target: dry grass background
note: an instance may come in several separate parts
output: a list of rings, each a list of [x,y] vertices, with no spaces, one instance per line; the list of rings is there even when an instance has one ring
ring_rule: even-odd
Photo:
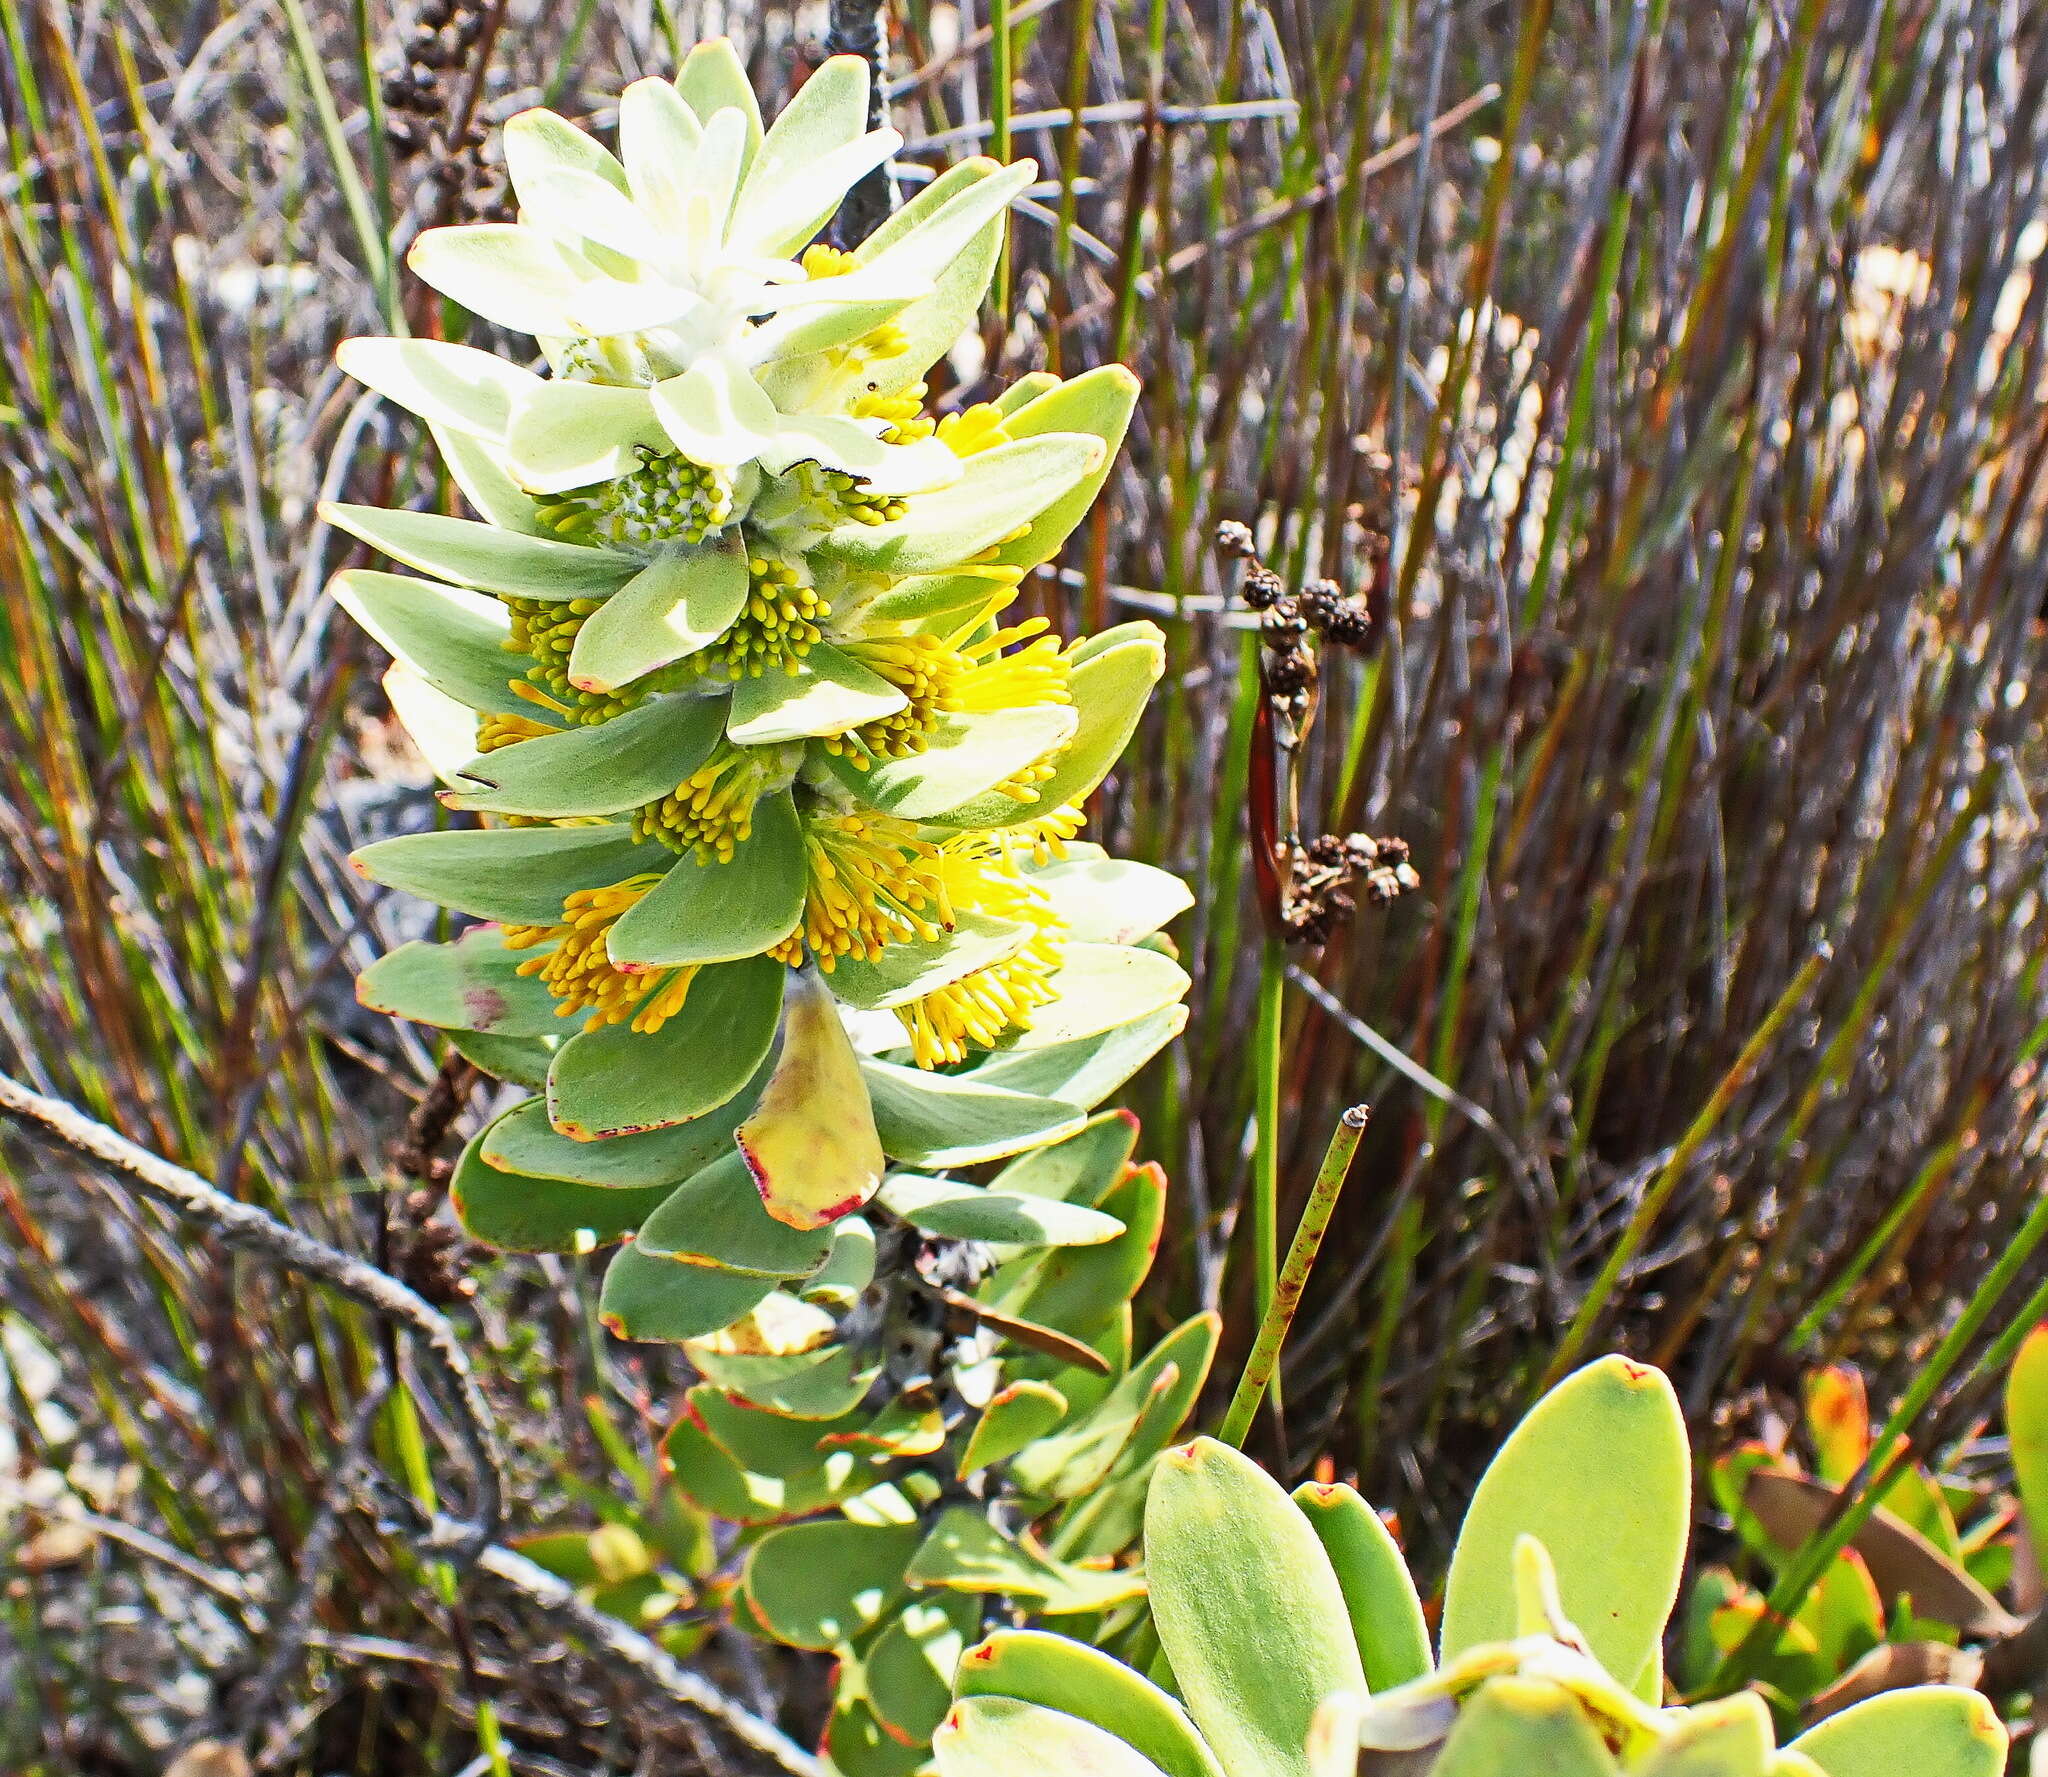
[[[1343,1104],[1370,1101],[1375,1122],[1289,1353],[1286,1421],[1260,1429],[1269,1458],[1355,1470],[1431,1550],[1492,1432],[1560,1355],[1598,1339],[1671,1363],[1702,1428],[1741,1414],[1823,1354],[1856,1360],[1889,1399],[2027,1226],[2043,1174],[2043,489],[2045,21],[2005,0],[1256,0],[995,0],[967,9],[903,0],[896,108],[918,166],[1007,143],[1046,170],[1015,224],[1013,318],[955,354],[948,400],[1029,369],[1129,359],[1147,381],[1140,422],[1097,521],[1034,594],[1063,623],[1151,616],[1171,637],[1169,680],[1100,817],[1119,843],[1196,879],[1194,1024],[1135,1098],[1179,1195],[1147,1313],[1221,1300],[1246,1339],[1257,1077],[1277,1063],[1281,1226]],[[391,148],[379,79],[402,64],[410,4],[0,1],[0,1064],[338,1243],[432,1269],[391,1152],[438,1065],[427,1044],[352,1007],[350,973],[419,919],[347,873],[350,844],[434,816],[422,777],[381,712],[373,659],[320,595],[345,546],[311,516],[322,492],[442,498],[415,440],[332,369],[347,333],[441,321],[389,267],[424,221],[496,201],[488,144],[444,176]],[[379,1344],[361,1315],[180,1231],[48,1153],[9,1142],[0,1174],[0,1768],[137,1773],[236,1702],[264,1647],[250,1599],[280,1599]],[[526,1769],[631,1769],[725,1757],[649,1720],[541,1626],[487,1600],[445,1606],[420,1561],[350,1521],[305,1678],[274,1706],[279,1771],[458,1770],[478,1696],[497,1696]],[[1305,765],[1312,821],[1406,836],[1423,888],[1316,952],[1281,959],[1257,929],[1242,821],[1255,682],[1213,526],[1251,522],[1270,562],[1368,593],[1378,645],[1332,671]],[[521,1522],[599,1510],[662,1423],[673,1374],[593,1329],[593,1263],[480,1263],[465,1314],[510,1428]],[[492,122],[536,101],[603,123],[608,95],[706,33],[733,32],[771,103],[821,51],[823,7],[705,0],[518,0],[437,84],[451,112]],[[803,1729],[817,1684],[723,1636],[712,1655],[746,1695]],[[1938,1378],[1921,1443],[1974,1424],[1988,1383],[1970,1350]],[[1253,1036],[1289,965],[1277,1055]]]

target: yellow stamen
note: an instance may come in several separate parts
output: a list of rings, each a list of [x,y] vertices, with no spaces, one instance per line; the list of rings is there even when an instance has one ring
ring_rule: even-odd
[[[971,1048],[990,1048],[1012,1031],[1028,1027],[1033,1012],[1056,996],[1050,982],[1061,963],[1063,926],[1045,893],[1019,868],[1012,847],[1003,834],[974,833],[945,842],[939,849],[938,872],[950,902],[996,917],[1020,921],[1034,928],[1030,940],[1014,955],[896,1009],[910,1040],[914,1062],[930,1069],[964,1060]]]
[[[920,838],[915,825],[881,813],[814,815],[805,826],[808,881],[804,917],[800,929],[769,953],[793,967],[801,963],[807,950],[828,974],[842,955],[873,961],[888,944],[911,938],[935,940],[954,920],[936,863],[940,848]]]
[[[763,676],[772,666],[794,675],[803,656],[822,638],[822,622],[831,615],[831,605],[814,587],[805,583],[796,564],[757,554],[748,560],[751,588],[748,603],[737,620],[718,640],[690,659],[694,662],[721,670],[732,679]]]
[[[966,457],[1012,441],[1002,411],[990,403],[981,403],[947,416],[937,422],[936,434],[957,456]]]
[[[554,727],[514,713],[486,712],[479,715],[476,740],[478,754],[486,754],[528,739],[536,738],[557,732]]]
[[[721,739],[710,758],[671,794],[632,811],[631,826],[635,839],[652,839],[680,853],[693,853],[700,862],[729,861],[737,845],[751,836],[753,810],[768,784],[787,775],[791,765],[785,748],[739,748]]]
[[[567,663],[583,624],[603,602],[595,599],[543,600],[504,596],[512,620],[504,647],[511,652],[527,654],[533,663],[520,681],[510,684],[514,693],[555,710],[582,725],[596,725],[635,706],[657,682],[651,678],[619,691],[598,693],[582,690],[570,683]]]
[[[937,422],[923,414],[923,404],[928,392],[926,385],[921,382],[888,396],[871,390],[856,399],[851,410],[854,417],[882,419],[885,423],[884,440],[897,444],[911,443],[933,436],[937,429]]]
[[[627,970],[611,962],[606,943],[611,925],[662,879],[658,873],[645,873],[610,886],[576,891],[565,897],[563,922],[548,926],[509,924],[502,931],[508,949],[552,948],[519,964],[519,974],[538,977],[561,1003],[556,1012],[565,1018],[586,1011],[585,1031],[626,1022],[636,1033],[651,1034],[682,1009],[697,967]]]

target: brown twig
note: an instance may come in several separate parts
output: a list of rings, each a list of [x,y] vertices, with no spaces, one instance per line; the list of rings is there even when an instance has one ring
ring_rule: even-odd
[[[437,1551],[457,1563],[467,1560],[496,1533],[503,1511],[503,1481],[497,1435],[458,1331],[450,1321],[405,1284],[365,1262],[294,1229],[259,1208],[227,1196],[198,1175],[143,1148],[65,1102],[43,1095],[0,1073],[0,1107],[80,1155],[95,1160],[232,1245],[253,1249],[300,1273],[324,1281],[360,1305],[408,1330],[433,1362],[423,1372],[436,1378],[471,1478],[470,1512],[466,1521],[444,1520],[449,1538]]]

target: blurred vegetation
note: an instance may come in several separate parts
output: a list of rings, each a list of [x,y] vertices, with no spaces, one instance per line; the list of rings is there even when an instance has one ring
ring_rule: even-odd
[[[955,353],[949,401],[1028,370],[1131,361],[1147,386],[1134,436],[1095,521],[1031,595],[1059,622],[1151,616],[1172,639],[1168,682],[1099,815],[1118,848],[1190,874],[1202,896],[1179,934],[1197,979],[1192,1028],[1132,1098],[1178,1195],[1143,1313],[1150,1336],[1211,1305],[1249,1342],[1259,1011],[1279,1004],[1276,1222],[1289,1228],[1342,1106],[1376,1111],[1254,1450],[1293,1471],[1323,1460],[1400,1514],[1422,1569],[1440,1559],[1476,1461],[1565,1356],[1612,1343],[1671,1366],[1708,1457],[1794,1403],[1804,1368],[1852,1362],[1921,1449],[1953,1447],[1992,1409],[1997,1366],[1977,1362],[2040,1278],[2043,795],[2044,233],[2048,20],[1993,0],[1454,5],[1448,0],[995,0],[986,10],[905,0],[896,19],[897,113],[914,167],[983,149],[1040,159],[1006,269],[1015,318]],[[351,332],[449,325],[392,271],[418,227],[502,202],[483,125],[541,101],[602,124],[608,96],[703,35],[733,32],[771,103],[822,52],[823,6],[680,0],[492,4],[452,65],[400,79],[419,16],[376,0],[86,6],[0,0],[0,1064],[306,1227],[440,1286],[464,1270],[433,1230],[436,1054],[414,1033],[354,1008],[352,972],[423,918],[348,872],[350,845],[436,819],[425,776],[381,712],[372,658],[321,597],[348,548],[312,517],[318,496],[443,500],[413,436],[333,370],[331,347]],[[150,1771],[262,1661],[251,1599],[279,1601],[379,1347],[373,1325],[9,1137],[0,1171],[0,1767]],[[276,1770],[456,1770],[487,1694],[531,1770],[719,1757],[627,1708],[604,1671],[494,1605],[445,1605],[416,1560],[351,1521],[312,1648],[316,1682],[273,1711]],[[1260,929],[1243,820],[1257,685],[1235,574],[1209,539],[1230,518],[1289,579],[1331,574],[1375,612],[1372,649],[1331,665],[1303,764],[1309,829],[1404,836],[1422,889],[1289,956]],[[520,1523],[590,1522],[651,1456],[683,1380],[664,1353],[606,1343],[590,1316],[598,1261],[478,1265],[465,1314],[513,1436]],[[714,1633],[701,1656],[799,1737],[814,1730],[823,1680]]]

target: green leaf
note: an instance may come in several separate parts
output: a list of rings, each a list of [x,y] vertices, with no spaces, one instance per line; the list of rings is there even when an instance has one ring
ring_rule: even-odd
[[[507,653],[508,619],[504,607],[494,600],[463,589],[360,568],[337,574],[329,586],[335,601],[386,650],[415,669],[431,686],[473,710],[528,714],[545,722],[549,713],[515,696],[509,687],[517,657]]]
[[[437,779],[452,788],[460,785],[459,769],[475,756],[480,726],[478,713],[427,682],[408,662],[393,659],[379,680],[391,705],[391,712]]]
[[[1431,1771],[1433,1777],[1503,1777],[1504,1773],[1543,1772],[1545,1777],[1612,1777],[1619,1769],[1596,1728],[1569,1691],[1554,1683],[1509,1675],[1491,1679],[1466,1702]]]
[[[448,582],[499,594],[549,600],[604,598],[632,579],[640,567],[635,558],[601,549],[506,531],[490,525],[433,514],[325,501],[319,513],[327,522],[414,568]]]
[[[746,121],[746,157],[750,160],[763,137],[758,103],[738,54],[729,38],[722,37],[697,43],[688,54],[674,80],[677,89],[700,123],[708,125],[719,110],[737,109]]]
[[[1073,736],[1078,720],[1073,708],[1051,703],[941,717],[924,751],[905,758],[872,762],[862,770],[849,755],[829,756],[830,769],[864,801],[907,820],[936,820],[948,825],[1005,825],[1055,805],[1040,800],[1027,805],[993,791],[994,786],[1020,773]],[[993,799],[1001,819],[970,823],[954,818],[961,806],[979,807]]]
[[[879,1185],[885,1163],[859,1062],[832,998],[813,968],[791,973],[785,997],[781,1053],[753,1111],[738,1129],[735,1136],[768,1215],[796,1230],[820,1229],[867,1203]]]
[[[981,1612],[980,1600],[962,1595],[910,1600],[881,1631],[863,1657],[869,1704],[887,1728],[911,1743],[926,1743],[948,1710],[954,1673],[971,1637],[978,1631]]]
[[[447,1032],[450,1045],[466,1059],[492,1077],[534,1091],[542,1090],[555,1050],[551,1039],[502,1036],[458,1030]]]
[[[1005,168],[987,157],[975,157],[948,170],[878,228],[855,253],[865,266],[938,267],[933,292],[895,318],[905,349],[869,367],[868,378],[883,395],[909,388],[973,325],[999,259],[1009,205],[1034,177],[1030,162]]]
[[[1691,1706],[1680,1715],[1675,1731],[1652,1753],[1633,1768],[1633,1777],[1766,1777],[1774,1750],[1775,1735],[1768,1707],[1761,1695],[1749,1690],[1723,1699]]]
[[[670,794],[710,756],[724,728],[724,699],[659,695],[603,723],[521,741],[470,761],[462,770],[463,780],[477,787],[445,798],[451,805],[497,813],[535,815],[557,818],[617,814]]]
[[[1311,1777],[1306,1749],[1312,1720],[1321,1701],[1339,1692],[1364,1693],[1365,1684],[1339,1583],[1313,1530],[1278,1485],[1238,1453],[1206,1437],[1164,1455],[1155,1469],[1145,1516],[1145,1549],[1154,1626],[1188,1710],[1231,1777]]]
[[[369,880],[485,920],[545,926],[560,923],[568,894],[618,883],[637,874],[673,865],[674,855],[658,845],[636,843],[625,825],[578,827],[536,827],[446,831],[407,835],[373,843],[351,854],[350,865]]]
[[[949,573],[909,577],[901,580],[864,607],[863,616],[873,623],[922,623],[938,617],[957,616],[984,609],[1018,583],[1015,571],[969,565]]]
[[[538,979],[517,973],[524,954],[506,949],[497,930],[479,929],[450,944],[411,940],[372,964],[357,980],[357,998],[369,1009],[443,1029],[461,1029],[514,1037],[559,1035],[558,1003]]]
[[[692,981],[684,1007],[652,1034],[640,1034],[621,1024],[586,1031],[564,1043],[550,1070],[547,1091],[550,1118],[558,1132],[579,1140],[598,1140],[686,1123],[723,1105],[748,1083],[771,1047],[781,1004],[783,966],[765,957],[706,968]]]
[[[1144,1579],[1134,1570],[1087,1569],[1053,1560],[1025,1541],[1006,1535],[975,1506],[948,1506],[917,1551],[905,1577],[912,1587],[995,1594],[1030,1600],[1036,1615],[1073,1615],[1106,1609],[1144,1593]]]
[[[1658,1369],[1610,1356],[1578,1371],[1549,1392],[1512,1433],[1484,1474],[1460,1532],[1446,1584],[1441,1641],[1444,1662],[1480,1644],[1513,1638],[1516,1628],[1512,1549],[1519,1536],[1536,1537],[1555,1562],[1563,1608],[1602,1665],[1624,1685],[1632,1685],[1656,1654],[1678,1591],[1690,1523],[1690,1458],[1682,1413],[1669,1383]]]
[[[641,1134],[581,1142],[557,1132],[548,1120],[544,1099],[529,1100],[511,1110],[488,1130],[483,1154],[493,1165],[532,1176],[568,1180],[603,1189],[671,1189],[733,1149],[733,1131],[751,1103],[751,1093],[744,1088],[727,1103],[690,1122]],[[756,1081],[765,1079],[766,1067],[757,1070]]]
[[[1127,1081],[1185,1027],[1189,1015],[1185,1004],[1176,1004],[1127,1024],[1078,1041],[994,1053],[961,1076],[982,1084],[1058,1099],[1088,1110]]]
[[[1048,1772],[1063,1777],[1162,1777],[1161,1769],[1112,1732],[1073,1715],[1009,1697],[973,1696],[957,1702],[934,1737],[933,1752],[941,1777],[1045,1777]]]
[[[1124,1374],[1100,1403],[1064,1431],[1019,1454],[1012,1475],[1027,1492],[1066,1500],[1091,1494],[1111,1477],[1133,1475],[1166,1447],[1191,1412],[1206,1379],[1220,1332],[1220,1318],[1208,1312],[1185,1322],[1152,1348],[1143,1361]]]
[[[1138,1423],[1111,1472],[1116,1477],[1134,1476],[1169,1444],[1191,1415],[1207,1380],[1221,1333],[1220,1316],[1205,1311],[1179,1326],[1149,1352],[1141,1369],[1164,1379],[1172,1371],[1171,1379],[1149,1388]]]
[[[621,966],[666,966],[733,961],[758,955],[783,941],[802,919],[807,878],[803,832],[789,791],[784,791],[756,802],[751,836],[736,844],[729,861],[684,859],[668,870],[662,881],[618,919],[607,936],[607,955]]]
[[[1127,1110],[1116,1109],[1093,1116],[1073,1134],[1012,1161],[993,1179],[991,1189],[1008,1194],[1027,1194],[1095,1207],[1119,1183],[1132,1159],[1139,1130],[1138,1119]]]
[[[1304,1483],[1291,1495],[1328,1555],[1342,1591],[1369,1689],[1374,1695],[1425,1676],[1433,1669],[1429,1633],[1421,1602],[1401,1551],[1376,1511],[1350,1486]]]
[[[901,137],[891,130],[865,149],[869,74],[864,58],[838,54],[824,61],[795,92],[763,137],[737,201],[730,243],[733,249],[782,258],[803,246],[825,224],[849,187],[901,145]]]
[[[508,465],[521,483],[536,494],[560,493],[628,474],[642,467],[646,454],[667,455],[673,449],[646,389],[566,380],[546,382],[530,392],[515,408],[505,441]],[[632,557],[615,557],[630,574],[637,565]]]
[[[860,1010],[879,1011],[902,1006],[1017,954],[1034,936],[1034,928],[1025,922],[1002,919],[974,912],[960,912],[953,929],[932,940],[909,939],[886,946],[875,961],[853,956],[837,958],[829,982],[835,998]]]
[[[749,1553],[742,1576],[742,1597],[767,1633],[787,1645],[823,1651],[842,1646],[878,1622],[902,1595],[904,1572],[923,1535],[919,1527],[825,1522],[790,1526],[767,1534]]]
[[[1106,450],[1099,466],[1037,516],[1026,535],[998,547],[994,559],[998,564],[1032,567],[1051,559],[1090,509],[1110,473],[1142,390],[1139,378],[1122,364],[1101,365],[1046,392],[1008,415],[1005,426],[1013,438],[1022,439],[1047,434],[1087,434],[1100,438]]]
[[[1117,1660],[1085,1644],[1040,1631],[1002,1629],[962,1658],[955,1682],[959,1698],[1001,1697],[1060,1711],[1116,1735],[1170,1777],[1223,1777],[1223,1771],[1177,1700]]]
[[[839,1478],[829,1484],[836,1489],[858,1489],[874,1465],[868,1452],[851,1451],[843,1462],[829,1446],[835,1435],[860,1431],[870,1416],[856,1410],[834,1421],[821,1423],[782,1417],[732,1399],[710,1385],[698,1384],[686,1396],[686,1416],[697,1423],[746,1469],[757,1474],[797,1480],[817,1474],[829,1465],[839,1471]]]
[[[458,433],[503,442],[515,405],[542,381],[535,374],[492,353],[467,346],[428,339],[359,337],[341,342],[335,360],[344,373],[435,426],[449,428]]]
[[[831,1244],[829,1232],[802,1232],[770,1217],[763,1208],[744,1157],[736,1151],[716,1161],[680,1186],[643,1225],[637,1242],[644,1252],[728,1270],[779,1279],[804,1277],[822,1265]]]
[[[867,722],[895,714],[908,706],[905,694],[839,650],[821,642],[815,644],[793,672],[770,672],[742,679],[735,685],[727,735],[735,745],[760,746],[841,733]]]
[[[962,1480],[983,1469],[1002,1463],[1054,1429],[1068,1412],[1068,1401],[1053,1385],[1027,1378],[1007,1384],[991,1398],[970,1435],[956,1471]]]
[[[646,1253],[630,1242],[613,1257],[606,1271],[599,1301],[599,1321],[617,1337],[636,1341],[678,1343],[712,1334],[744,1316],[771,1292],[772,1280],[733,1272],[721,1272]]]
[[[1153,950],[1109,944],[1070,943],[1065,949],[1061,965],[1048,982],[1056,997],[1031,1012],[1030,1021],[1013,1046],[1024,1052],[1080,1041],[1147,1017],[1181,1001],[1192,986],[1186,973],[1175,961]]]
[[[495,527],[524,535],[544,536],[535,499],[509,473],[508,458],[502,446],[447,427],[429,425],[429,433],[452,479],[477,515]]]
[[[959,566],[1031,520],[1099,467],[1106,453],[1100,440],[1082,435],[1050,434],[998,446],[967,458],[961,479],[945,488],[910,499],[906,516],[878,526],[848,524],[828,534],[817,547],[820,555],[866,571],[892,575],[919,574]]]
[[[617,159],[591,136],[552,111],[537,107],[519,112],[507,121],[500,136],[504,161],[516,193],[522,195],[535,179],[551,172],[574,172],[594,177],[621,195],[629,190],[624,170]]]
[[[686,1413],[668,1432],[662,1446],[664,1468],[677,1488],[697,1507],[715,1517],[743,1527],[784,1522],[830,1503],[834,1492],[820,1470],[793,1483],[785,1477],[752,1472],[708,1432],[700,1422]]]
[[[882,1207],[913,1226],[951,1241],[987,1241],[1012,1247],[1094,1247],[1115,1239],[1125,1227],[1112,1216],[1043,1198],[1008,1196],[956,1179],[927,1179],[915,1173],[893,1173],[881,1186]]]
[[[1104,857],[1060,862],[1032,873],[1032,884],[1046,893],[1073,941],[1122,946],[1133,945],[1146,938],[1193,905],[1193,893],[1179,877],[1146,864]]]
[[[577,331],[571,315],[588,273],[588,262],[563,243],[536,230],[511,223],[432,227],[418,235],[406,257],[412,271],[435,290],[481,317],[515,331],[542,337],[566,337]]]
[[[1113,1239],[1122,1232],[1122,1224],[1098,1211],[1037,1196],[999,1194],[973,1184],[897,1172],[886,1179],[877,1197],[882,1206],[912,1226],[938,1237],[1038,1246],[1092,1245]]]
[[[905,1746],[881,1726],[864,1700],[850,1695],[847,1680],[853,1668],[842,1665],[842,1680],[826,1730],[824,1748],[838,1777],[909,1777],[930,1767],[930,1751],[925,1745]]]
[[[2019,1346],[2005,1381],[2004,1406],[2014,1475],[2030,1544],[2037,1550],[2048,1550],[2048,1321],[2033,1328]]]
[[[1790,1749],[1811,1758],[1829,1777],[1894,1777],[1909,1771],[1913,1777],[1998,1777],[2005,1771],[2009,1737],[1990,1702],[1978,1692],[1947,1686],[1921,1686],[1884,1693],[1835,1714],[1793,1741]]]
[[[865,1058],[859,1066],[871,1100],[875,1126],[886,1155],[912,1166],[946,1167],[968,1165],[1022,1151],[1079,1128],[1084,1115],[1072,1105]]]
[[[708,1382],[769,1412],[790,1418],[815,1422],[844,1417],[862,1402],[879,1372],[878,1366],[860,1367],[850,1348],[834,1343],[814,1351],[788,1355],[738,1354],[713,1350],[704,1345],[691,1347],[690,1360]]]
[[[1141,620],[1106,631],[1079,644],[1071,651],[1068,685],[1078,723],[1070,744],[1054,763],[1054,776],[1037,786],[1036,809],[1051,810],[1082,800],[1098,785],[1126,748],[1165,664],[1164,636],[1155,625]],[[963,827],[999,826],[1018,818],[1014,809],[1004,810],[1006,798],[984,797],[947,813],[946,824]]]
[[[843,1311],[851,1308],[873,1279],[876,1259],[876,1243],[872,1226],[860,1215],[848,1215],[831,1224],[832,1246],[824,1266],[800,1286],[799,1295],[806,1302]]]
[[[1057,1248],[1008,1262],[983,1283],[980,1296],[998,1309],[1088,1340],[1106,1316],[1128,1301],[1149,1270],[1162,1228],[1166,1190],[1164,1175],[1154,1165],[1137,1168],[1106,1194],[1097,1207],[1125,1222],[1125,1232],[1113,1241],[1087,1248]]]
[[[648,673],[696,653],[725,632],[745,609],[750,587],[746,558],[735,533],[697,548],[680,548],[660,554],[587,618],[577,633],[566,667],[571,683],[586,691],[603,692],[623,687]]]
[[[645,1189],[605,1190],[549,1178],[525,1176],[490,1163],[488,1156],[493,1131],[505,1120],[501,1118],[469,1141],[449,1184],[451,1198],[462,1226],[473,1238],[503,1251],[584,1253],[626,1237],[652,1213],[673,1188],[665,1183]]]

